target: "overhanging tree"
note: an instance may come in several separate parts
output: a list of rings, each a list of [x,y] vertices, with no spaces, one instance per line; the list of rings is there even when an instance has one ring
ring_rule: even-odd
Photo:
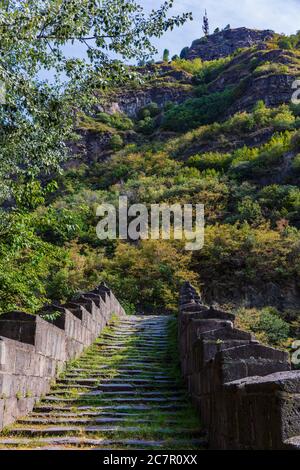
[[[2,198],[9,189],[11,180],[19,177],[34,178],[40,173],[53,172],[67,156],[66,141],[72,137],[76,109],[91,105],[94,96],[93,91],[118,84],[134,78],[131,69],[119,60],[128,61],[136,57],[148,60],[156,50],[151,43],[152,38],[159,37],[166,31],[182,24],[191,17],[190,13],[169,17],[169,12],[173,5],[173,0],[165,1],[159,9],[151,11],[148,15],[144,12],[143,7],[133,0],[0,0],[0,81],[6,85],[5,104],[0,105],[0,179]],[[70,50],[79,45],[85,49],[85,57],[81,59],[76,56],[76,49],[70,57]],[[52,81],[43,81],[39,78],[44,70],[55,75]]]

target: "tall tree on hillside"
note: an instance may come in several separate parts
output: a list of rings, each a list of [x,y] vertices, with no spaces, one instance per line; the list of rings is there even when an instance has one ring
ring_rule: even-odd
[[[169,61],[169,57],[170,53],[168,49],[164,49],[163,56],[163,60],[164,62],[168,62]]]
[[[209,36],[209,22],[207,12],[207,10],[205,10],[205,13],[203,17],[203,25],[202,27],[204,34],[206,37]]]

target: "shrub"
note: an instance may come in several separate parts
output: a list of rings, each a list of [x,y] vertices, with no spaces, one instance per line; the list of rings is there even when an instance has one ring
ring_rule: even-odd
[[[270,109],[266,107],[266,106],[263,100],[259,100],[254,107],[253,112],[253,116],[256,123],[260,126],[264,126],[268,124],[270,117]]]
[[[237,327],[244,329],[255,334],[258,340],[271,345],[274,346],[284,347],[289,337],[290,327],[288,323],[280,317],[280,315],[276,308],[272,307],[266,307],[260,310],[255,308],[247,309],[242,308],[237,311],[236,318],[236,323]]]
[[[80,210],[71,210],[68,208],[56,208],[52,206],[47,209],[45,208],[40,208],[33,216],[35,231],[41,238],[41,239],[53,244],[61,246],[65,243],[68,242],[82,234],[84,227],[87,213],[87,209],[81,206]]]
[[[114,113],[109,115],[104,113],[99,113],[97,116],[97,120],[104,122],[105,122],[114,128],[118,130],[124,130],[124,131],[132,129],[134,125],[132,120],[125,115],[124,115],[120,113]]]
[[[261,313],[259,321],[256,328],[259,330],[264,331],[266,335],[269,342],[274,345],[279,344],[288,339],[290,327],[279,315],[278,311],[274,308],[268,307],[270,308],[264,308]]]
[[[236,292],[240,289],[255,291],[265,294],[266,284],[274,283],[284,289],[294,283],[295,279],[299,280],[298,264],[300,258],[298,233],[282,232],[271,230],[267,224],[256,227],[250,227],[247,223],[233,225],[225,224],[207,225],[205,233],[205,244],[203,249],[193,253],[195,270],[200,273],[201,281],[206,282],[205,287],[207,295],[218,291],[221,295],[231,298],[231,293]]]
[[[288,108],[284,111],[280,112],[273,118],[272,123],[275,129],[279,131],[281,130],[292,129],[295,124],[295,118],[291,111]]]
[[[121,149],[124,144],[123,140],[121,136],[117,134],[113,135],[112,135],[110,139],[110,146],[112,150],[116,151]]]
[[[157,116],[160,112],[160,109],[157,103],[153,102],[152,102],[147,105],[139,109],[137,117],[138,117],[138,120],[142,120],[149,117],[153,117]]]
[[[282,49],[286,49],[289,50],[293,48],[293,46],[291,40],[287,37],[283,37],[285,38],[281,38],[278,42],[278,46]]]
[[[288,66],[282,64],[271,62],[266,62],[256,67],[256,68],[253,73],[256,75],[271,74],[279,74],[288,73],[289,69]]]
[[[138,122],[136,127],[137,131],[142,133],[143,134],[148,135],[153,133],[155,129],[156,125],[154,119],[149,116],[148,116]]]
[[[181,50],[180,54],[180,58],[182,59],[185,59],[187,56],[189,51],[189,47],[185,47]]]
[[[300,172],[300,154],[297,154],[294,158],[292,162],[292,166],[294,170],[295,169],[298,172]]]
[[[292,148],[297,151],[300,151],[300,131],[298,131],[293,134],[291,141]]]
[[[255,223],[257,224],[262,222],[262,214],[260,204],[255,201],[254,201],[249,197],[245,197],[242,201],[238,203],[238,211],[239,219],[243,222]]]
[[[147,104],[147,109],[149,110],[151,118],[156,116],[160,113],[160,109],[159,105],[155,102],[151,102],[148,106]]]
[[[254,129],[256,125],[256,123],[253,115],[249,114],[245,112],[241,112],[236,114],[232,117],[223,123],[222,128],[225,132],[230,133],[234,132],[239,133],[245,133]]]
[[[198,277],[188,269],[191,259],[191,254],[185,251],[181,245],[166,241],[160,241],[146,240],[134,246],[126,243],[118,242],[114,258],[106,258],[103,262],[103,269],[102,276],[106,279],[117,295],[125,301],[127,305],[135,306],[136,311],[143,311],[176,312],[179,286],[183,280],[188,279],[196,281]]]
[[[202,69],[204,65],[203,61],[199,58],[193,59],[195,60],[191,60],[181,59],[179,58],[172,62],[172,66],[177,69],[185,71],[192,74],[196,74],[198,72]]]
[[[175,106],[165,113],[162,125],[166,130],[181,131],[191,129],[201,125],[210,123],[219,118],[233,101],[233,96],[234,96],[232,88],[229,88],[222,92],[217,92],[200,98],[190,99],[187,100],[183,103]]]
[[[230,60],[230,56],[229,56],[225,58],[215,59],[217,60],[207,61],[203,62],[203,66],[200,68],[199,72],[195,74],[195,80],[197,84],[207,84],[215,79],[224,69],[226,65]]]
[[[219,170],[224,170],[228,168],[230,164],[231,160],[231,155],[227,153],[213,152],[209,152],[201,155],[197,155],[193,156],[188,159],[188,165],[195,167],[200,170],[212,169]]]

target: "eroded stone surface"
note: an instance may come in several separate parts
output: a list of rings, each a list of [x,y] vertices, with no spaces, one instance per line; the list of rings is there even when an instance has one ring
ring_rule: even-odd
[[[86,353],[70,366],[42,402],[38,404],[30,415],[26,416],[6,431],[6,435],[0,438],[0,448],[29,448],[43,450],[55,449],[60,450],[72,448],[99,449],[111,446],[119,448],[181,448],[199,448],[205,444],[202,431],[186,398],[186,392],[178,382],[178,377],[173,375],[173,361],[177,359],[169,353],[170,341],[168,335],[169,323],[174,320],[167,317],[149,316],[125,317],[113,323]]]

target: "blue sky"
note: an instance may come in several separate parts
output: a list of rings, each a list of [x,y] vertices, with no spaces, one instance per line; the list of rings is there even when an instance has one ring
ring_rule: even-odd
[[[194,21],[189,21],[183,26],[167,33],[160,38],[152,41],[159,51],[155,59],[157,60],[161,59],[164,48],[169,49],[171,56],[175,54],[179,54],[182,48],[191,45],[192,41],[202,36],[202,21],[204,10],[207,9],[210,25],[211,33],[217,27],[222,28],[230,23],[232,28],[244,26],[252,28],[263,29],[272,29],[280,33],[291,34],[300,29],[299,12],[300,14],[300,0],[214,0],[175,0],[172,14],[177,14],[189,11],[193,13]],[[85,48],[77,43],[76,46],[66,46],[66,53],[71,56],[83,57],[85,54]],[[163,0],[137,0],[147,11],[160,6]],[[42,78],[51,78],[49,72],[40,74]]]
[[[212,32],[217,27],[225,27],[229,22],[232,28],[243,26],[260,29],[272,29],[279,33],[291,34],[300,29],[300,0],[205,0],[175,0],[173,12],[178,13],[186,11],[193,11],[194,21],[188,23],[181,28],[167,33],[161,38],[154,42],[161,54],[165,47],[169,49],[172,55],[179,52],[184,47],[190,45],[193,40],[202,36],[202,19],[205,7],[207,10]],[[147,9],[155,8],[159,6],[161,2],[160,0],[140,0],[140,3]]]

